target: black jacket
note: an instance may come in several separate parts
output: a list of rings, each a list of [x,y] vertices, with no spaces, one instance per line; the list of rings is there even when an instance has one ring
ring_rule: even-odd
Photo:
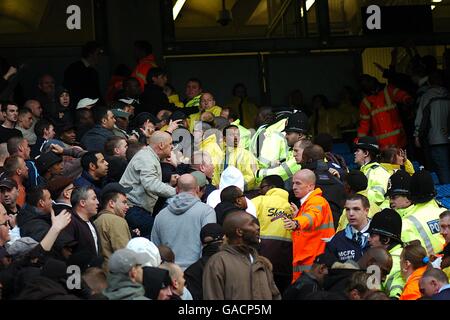
[[[72,210],[71,219],[70,223],[63,231],[59,236],[58,239],[61,239],[60,244],[64,246],[71,246],[73,255],[82,251],[87,251],[93,256],[98,256],[101,251],[100,238],[98,235],[97,229],[93,223],[91,223],[97,234],[97,242],[98,252],[97,252],[93,236],[90,228],[87,222],[83,220],[74,210]]]
[[[186,282],[186,286],[191,294],[194,300],[203,300],[203,282],[202,280],[204,267],[211,256],[218,252],[221,243],[217,242],[208,245],[203,248],[202,253],[202,257],[184,271],[184,275]]]
[[[169,102],[168,97],[164,93],[162,88],[154,84],[147,84],[144,89],[144,91],[141,96],[140,101],[141,105],[135,110],[135,114],[138,114],[142,112],[149,112],[156,116],[159,111],[165,109],[173,112],[177,109],[173,104]]]
[[[71,97],[71,101],[77,104],[79,100],[83,98],[101,98],[101,96],[98,73],[96,69],[92,67],[86,67],[82,60],[80,60],[73,63],[66,69],[64,73],[64,77],[63,86],[69,90]]]
[[[119,182],[128,164],[127,160],[119,156],[107,156],[106,159],[109,165],[108,168],[108,173],[106,178],[105,179],[105,184],[107,184],[113,182]]]
[[[287,288],[282,297],[283,300],[304,300],[308,298],[308,295],[312,294],[323,289],[317,280],[311,276],[309,272],[304,272],[292,285]]]
[[[35,207],[27,204],[22,208],[17,216],[17,224],[20,229],[20,233],[21,237],[30,237],[39,242],[41,241],[48,232],[51,226],[51,215],[44,213]]]
[[[95,125],[94,127],[85,133],[81,140],[81,144],[85,146],[86,150],[91,151],[98,151],[103,152],[104,150],[105,143],[109,138],[115,136],[111,130],[104,128],[99,125]]]

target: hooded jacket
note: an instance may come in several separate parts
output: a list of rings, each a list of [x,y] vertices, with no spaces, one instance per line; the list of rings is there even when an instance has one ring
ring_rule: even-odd
[[[30,237],[39,242],[43,239],[49,230],[51,226],[51,216],[41,211],[37,208],[33,206],[26,204],[20,211],[17,217],[17,224],[20,229],[20,233],[21,237]]]
[[[110,300],[148,300],[150,299],[144,296],[145,292],[144,288],[142,284],[132,282],[127,274],[119,274],[109,273],[107,277],[108,287],[103,291],[103,295],[107,297]]]
[[[214,167],[214,174],[212,180],[212,184],[216,186],[218,185],[221,178],[222,161],[223,161],[224,154],[222,150],[218,144],[217,145],[217,140],[215,134],[213,134],[208,137],[202,140],[199,146],[199,151],[203,151],[207,152],[210,156],[212,160]]]
[[[208,223],[216,223],[216,215],[214,210],[209,206],[201,202],[199,198],[189,193],[181,193],[168,200],[168,206],[159,212],[155,219],[151,235],[151,240],[156,246],[161,245],[169,246],[173,251],[176,258],[175,262],[184,270],[200,258],[202,247],[200,237],[201,228]]]
[[[272,263],[275,275],[282,274],[290,277],[292,273],[292,245],[291,232],[285,229],[282,217],[285,216],[292,218],[292,210],[288,199],[289,195],[287,191],[279,188],[272,188],[265,195],[259,196],[251,200],[257,209],[257,217],[260,223],[260,233],[261,243],[260,254],[269,259]]]
[[[99,125],[95,125],[92,129],[85,133],[81,140],[82,146],[83,144],[88,151],[99,151],[103,152],[105,143],[107,139],[114,136],[112,130],[106,129]]]
[[[219,189],[212,192],[208,197],[206,203],[213,208],[214,208],[221,202],[220,197],[222,190],[229,186],[233,185],[239,187],[244,192],[244,178],[242,174],[238,169],[233,166],[228,166],[222,173],[220,177]],[[253,203],[246,197],[248,207],[246,211],[256,217],[256,209]]]
[[[187,268],[184,273],[184,276],[186,280],[186,286],[190,293],[191,293],[194,300],[203,300],[203,274],[205,266],[211,256],[218,252],[220,248],[221,242],[213,242],[203,247],[202,252],[202,257],[196,262]]]
[[[221,251],[212,256],[206,264],[203,275],[203,295],[205,300],[279,300],[281,297],[273,279],[271,263],[266,258],[259,256],[256,250],[247,246],[224,245]],[[253,261],[249,260],[252,255]]]

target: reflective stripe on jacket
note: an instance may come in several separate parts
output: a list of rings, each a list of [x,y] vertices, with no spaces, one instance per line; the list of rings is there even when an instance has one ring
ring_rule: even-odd
[[[367,196],[369,200],[374,202],[380,206],[385,200],[385,195],[387,191],[388,182],[390,177],[389,173],[377,162],[372,162],[362,166],[360,170],[365,174],[368,180],[368,186],[367,188],[368,192]]]
[[[320,188],[316,188],[308,197],[301,206],[294,220],[298,221],[299,225],[299,229],[292,231],[293,253],[293,283],[300,276],[303,271],[310,269],[316,256],[324,252],[326,243],[325,240],[331,238],[335,233],[332,212],[328,203],[322,196],[322,192]]]
[[[440,208],[434,199],[430,201],[426,203],[415,204],[412,210],[402,218],[402,232],[401,237],[403,242],[409,242],[413,240],[420,240],[421,244],[427,251],[428,255],[436,254],[442,251],[445,243],[445,240],[440,233],[439,214],[446,210],[445,208]]]
[[[381,149],[391,145],[395,145],[402,148],[406,146],[406,138],[396,103],[408,103],[413,99],[405,92],[388,84],[384,89],[375,94],[365,97],[360,104],[360,123],[358,129],[358,137],[370,135],[375,136]]]

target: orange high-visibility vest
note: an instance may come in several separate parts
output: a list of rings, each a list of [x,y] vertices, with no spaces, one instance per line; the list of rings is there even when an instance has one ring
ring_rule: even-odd
[[[157,67],[157,64],[155,62],[155,56],[151,54],[141,59],[135,69],[131,75],[131,77],[133,77],[137,78],[140,84],[142,92],[144,89],[144,87],[147,82],[146,79],[149,70],[154,67]]]
[[[358,137],[370,135],[376,137],[379,145],[380,149],[393,145],[402,148],[406,147],[406,138],[396,103],[408,103],[413,99],[406,92],[389,85],[376,94],[365,97],[360,104],[360,121],[358,131]]]
[[[310,270],[316,257],[324,252],[326,244],[325,239],[331,238],[335,233],[332,212],[329,204],[326,199],[322,197],[322,189],[316,188],[308,197],[299,210],[294,220],[297,220],[300,228],[292,232],[293,254],[293,283],[300,276],[302,272]]]
[[[427,270],[427,266],[424,266],[417,269],[409,276],[405,285],[402,293],[399,299],[400,300],[416,300],[422,297],[422,295],[419,288],[419,282],[422,276],[425,272]]]

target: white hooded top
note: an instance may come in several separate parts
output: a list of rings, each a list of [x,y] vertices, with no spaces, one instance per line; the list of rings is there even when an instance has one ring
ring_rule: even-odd
[[[243,175],[240,170],[233,166],[228,166],[223,172],[221,176],[218,190],[214,190],[208,197],[206,203],[213,208],[214,208],[221,202],[220,197],[222,190],[229,186],[235,185],[244,192],[244,184],[245,184]],[[246,211],[256,217],[256,209],[253,203],[246,196],[247,206]]]
[[[143,266],[152,267],[159,267],[162,261],[160,255],[159,250],[155,244],[146,238],[142,237],[138,237],[131,239],[128,243],[126,248],[134,251],[139,253],[143,252],[148,254],[151,259]]]

